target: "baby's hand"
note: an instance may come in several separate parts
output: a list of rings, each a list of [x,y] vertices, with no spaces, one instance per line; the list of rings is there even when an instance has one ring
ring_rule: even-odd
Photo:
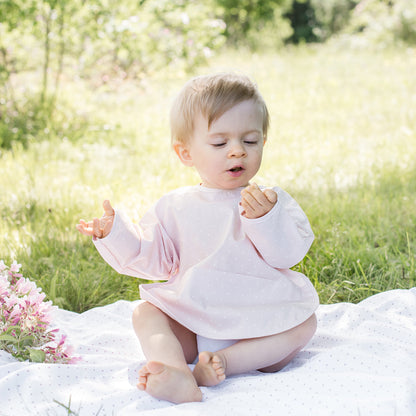
[[[277,203],[278,196],[276,192],[270,189],[266,189],[263,191],[261,191],[257,184],[253,183],[242,190],[241,195],[242,195],[242,199],[240,203],[243,209],[242,215],[249,219],[253,219],[261,217],[268,213],[273,207]]]
[[[103,238],[107,236],[110,232],[112,227],[115,213],[108,199],[103,202],[104,214],[100,219],[96,218],[89,222],[88,223],[83,220],[80,220],[76,227],[78,231],[85,235],[90,236],[97,238]]]

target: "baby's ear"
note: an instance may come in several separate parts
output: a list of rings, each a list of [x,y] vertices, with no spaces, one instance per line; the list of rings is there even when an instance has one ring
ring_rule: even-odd
[[[185,166],[192,167],[193,165],[193,161],[189,150],[189,146],[184,143],[178,141],[173,144],[173,148],[175,152],[181,161]]]

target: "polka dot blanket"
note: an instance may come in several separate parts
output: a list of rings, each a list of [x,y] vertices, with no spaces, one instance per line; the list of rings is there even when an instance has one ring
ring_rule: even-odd
[[[372,296],[358,304],[341,303],[332,305],[321,305],[317,311],[318,329],[313,339],[284,370],[274,374],[264,374],[254,371],[243,375],[230,377],[217,387],[203,389],[203,402],[178,405],[155,399],[136,388],[137,372],[145,360],[131,326],[131,314],[137,302],[121,301],[80,314],[58,310],[56,323],[68,336],[68,340],[83,360],[73,365],[55,365],[18,362],[2,350],[0,354],[0,415],[77,415],[81,416],[134,415],[158,416],[229,415],[231,410],[233,415],[316,415],[407,416],[416,415],[416,288],[408,290],[394,290]]]

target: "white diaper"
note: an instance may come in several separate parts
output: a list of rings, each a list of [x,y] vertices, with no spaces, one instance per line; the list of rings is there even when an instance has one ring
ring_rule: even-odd
[[[200,335],[197,335],[197,342],[198,352],[208,351],[213,352],[226,348],[238,342],[238,340],[221,340],[206,338]]]

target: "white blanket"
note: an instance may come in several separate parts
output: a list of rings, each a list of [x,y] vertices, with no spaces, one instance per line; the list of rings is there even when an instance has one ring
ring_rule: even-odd
[[[84,359],[75,365],[50,365],[18,362],[5,352],[0,351],[0,415],[69,415],[69,409],[81,416],[130,415],[187,415],[229,415],[231,408],[234,415],[338,415],[386,415],[407,416],[416,415],[416,288],[409,290],[393,290],[373,296],[356,305],[345,303],[320,306],[317,312],[319,321],[317,333],[304,350],[281,372],[274,374],[251,373],[227,378],[221,385],[211,388],[203,388],[203,402],[177,405],[155,399],[136,388],[137,372],[145,360],[131,326],[131,313],[137,302],[121,301],[80,314],[59,310],[56,323],[68,336],[68,340]]]

